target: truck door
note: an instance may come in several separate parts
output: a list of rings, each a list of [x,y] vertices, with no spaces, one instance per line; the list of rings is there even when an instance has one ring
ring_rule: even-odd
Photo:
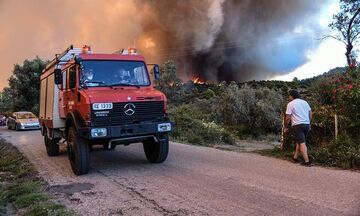
[[[59,109],[60,117],[62,118],[66,118],[66,108],[67,100],[65,99],[67,94],[68,86],[67,81],[68,73],[68,69],[64,69],[66,70],[63,70],[62,75],[63,79],[62,86],[59,96]]]
[[[68,88],[66,92],[65,100],[66,102],[65,107],[66,105],[65,112],[66,114],[75,110],[76,110],[76,106],[77,92],[77,78],[76,67],[77,66],[73,65],[69,68],[68,73]]]

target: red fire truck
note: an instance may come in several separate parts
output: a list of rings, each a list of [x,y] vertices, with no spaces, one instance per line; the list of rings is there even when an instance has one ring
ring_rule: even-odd
[[[135,49],[126,49],[114,54],[96,54],[92,52],[90,47],[76,48],[71,46],[61,54],[56,55],[55,59],[49,63],[41,74],[40,109],[39,119],[42,127],[41,132],[44,138],[47,154],[51,156],[59,155],[59,144],[67,142],[67,152],[73,172],[77,175],[87,174],[89,170],[90,158],[89,150],[95,145],[101,145],[105,149],[114,149],[116,145],[126,145],[142,141],[146,157],[150,163],[160,163],[166,160],[169,147],[168,133],[172,130],[174,123],[169,120],[166,113],[166,98],[164,94],[154,88],[153,81],[160,78],[160,70],[158,65],[153,65],[149,71],[143,56],[139,55]]]

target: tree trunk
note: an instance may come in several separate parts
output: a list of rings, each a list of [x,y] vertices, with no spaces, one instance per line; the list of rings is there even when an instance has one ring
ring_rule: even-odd
[[[345,54],[347,61],[348,66],[351,67],[352,61],[352,57],[351,53],[353,48],[353,46],[350,42],[349,44],[347,44],[346,48],[346,52]]]

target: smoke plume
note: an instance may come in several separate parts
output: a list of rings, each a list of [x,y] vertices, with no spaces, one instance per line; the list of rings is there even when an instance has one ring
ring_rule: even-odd
[[[185,78],[196,76],[208,81],[230,80],[243,81],[255,79],[265,79],[291,71],[306,61],[305,55],[307,50],[314,45],[313,40],[319,27],[311,23],[313,16],[318,12],[321,3],[326,1],[270,0],[207,0],[171,1],[161,0],[151,2],[146,5],[152,14],[156,14],[156,18],[142,23],[148,38],[156,41],[158,58],[166,59],[171,58],[176,60],[181,76]],[[304,26],[312,26],[311,31],[302,28]],[[156,31],[149,30],[156,29]]]
[[[14,64],[20,63],[25,59],[33,58],[37,55],[43,58],[52,59],[55,53],[59,53],[71,44],[77,45],[90,44],[95,52],[112,52],[121,48],[136,46],[143,53],[150,63],[159,63],[168,59],[174,59],[177,64],[179,76],[186,80],[195,76],[208,81],[232,80],[241,81],[256,79],[264,79],[277,75],[286,73],[306,62],[306,51],[314,45],[312,40],[319,27],[316,23],[310,23],[325,0],[170,0],[109,0],[105,1],[97,0],[54,0],[50,1],[34,0],[30,1],[14,0],[0,0],[0,68],[2,77],[0,87],[4,86]]]

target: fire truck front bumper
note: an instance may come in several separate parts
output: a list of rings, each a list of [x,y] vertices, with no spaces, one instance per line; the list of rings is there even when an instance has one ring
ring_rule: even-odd
[[[83,138],[94,140],[99,139],[128,138],[141,136],[148,135],[155,135],[163,133],[168,133],[172,131],[174,127],[174,122],[164,122],[144,123],[140,124],[122,125],[102,127],[90,127],[78,129]]]

